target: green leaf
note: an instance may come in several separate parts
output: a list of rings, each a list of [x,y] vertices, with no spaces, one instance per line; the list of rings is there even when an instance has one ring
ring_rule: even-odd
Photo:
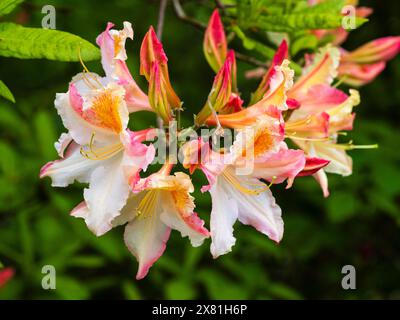
[[[178,300],[187,300],[194,299],[196,295],[196,291],[191,283],[183,280],[172,280],[166,285],[165,290],[165,294],[167,299]]]
[[[2,16],[11,13],[15,8],[17,6],[25,0],[0,0],[0,16]]]
[[[255,40],[248,37],[238,26],[234,26],[233,28],[232,26],[232,31],[239,37],[242,42],[244,48],[248,50],[253,50],[259,53],[265,57],[265,58],[270,59],[274,56],[275,51],[267,46]]]
[[[318,3],[317,4],[310,7],[310,6],[307,7],[301,10],[296,11],[299,12],[304,12],[305,14],[314,13],[327,13],[331,12],[340,13],[342,9],[345,5],[345,1],[343,0],[325,0],[325,1]]]
[[[141,295],[139,290],[138,289],[132,281],[125,281],[123,284],[122,288],[124,293],[125,298],[131,300],[139,300],[141,299]]]
[[[38,142],[38,148],[42,155],[45,160],[50,160],[56,156],[56,153],[54,147],[54,142],[57,141],[57,134],[53,119],[48,112],[41,111],[36,114],[33,120],[34,126],[35,126],[36,138]]]
[[[305,35],[297,38],[293,41],[292,42],[290,49],[291,53],[293,56],[300,52],[300,51],[310,49],[316,49],[318,45],[318,40],[316,36],[311,34],[307,34]]]
[[[0,26],[0,56],[17,58],[22,59],[44,59],[60,61],[79,61],[79,49],[83,60],[88,61],[100,59],[100,50],[92,44],[78,36],[63,31],[34,28],[26,28],[16,24],[10,23],[2,23]]]
[[[297,300],[301,299],[301,298],[300,294],[293,289],[281,283],[273,283],[268,286],[268,290],[270,294],[279,299]]]
[[[14,103],[15,103],[15,99],[12,93],[9,89],[4,83],[4,82],[0,80],[0,96]]]
[[[295,14],[274,15],[261,17],[258,27],[261,27],[269,31],[280,32],[292,32],[301,30],[318,29],[334,29],[340,27],[342,23],[343,16],[339,14],[323,13],[313,13],[309,14],[301,13],[293,13]]]
[[[212,299],[228,299],[241,300],[249,299],[249,291],[244,289],[242,285],[238,283],[231,280],[222,273],[214,270],[208,269],[200,270],[196,275],[205,287],[208,293],[208,296]]]
[[[350,218],[356,214],[357,205],[357,201],[354,196],[354,195],[342,192],[336,192],[331,194],[331,195],[327,200],[327,210],[328,216],[332,222],[337,223],[344,221]]]
[[[84,283],[78,281],[73,278],[66,276],[57,276],[56,288],[56,292],[60,298],[67,300],[81,300],[86,299],[90,297],[90,293],[88,289],[84,285]]]
[[[73,257],[68,261],[68,265],[71,266],[82,268],[87,268],[91,269],[103,267],[104,266],[106,262],[104,258],[100,256],[92,255],[79,255]]]

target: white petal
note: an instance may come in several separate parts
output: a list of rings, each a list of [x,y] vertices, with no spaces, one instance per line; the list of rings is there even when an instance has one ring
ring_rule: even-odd
[[[51,162],[47,164],[41,169],[40,176],[41,178],[47,176],[51,177],[52,181],[52,186],[57,187],[65,187],[72,183],[76,180],[80,182],[85,183],[89,182],[90,176],[93,171],[100,163],[100,161],[96,161],[90,160],[82,156],[80,152],[80,146],[73,142],[70,145],[66,153],[66,157],[64,159]]]
[[[54,145],[57,152],[60,157],[63,158],[64,156],[64,152],[65,150],[72,141],[72,138],[70,134],[68,133],[62,133],[59,139]]]
[[[93,73],[80,73],[73,78],[71,82],[67,93],[57,93],[55,102],[55,106],[59,115],[62,119],[64,126],[68,129],[71,136],[78,144],[83,145],[89,144],[93,136],[95,141],[107,144],[116,143],[118,140],[118,135],[112,127],[101,124],[105,116],[103,113],[90,113],[93,101],[101,95],[114,96],[119,98],[119,102],[116,107],[122,130],[126,128],[129,117],[129,113],[124,98],[125,92],[124,88]],[[92,84],[88,84],[89,80]]]
[[[144,278],[147,274],[150,268],[154,263],[163,253],[166,247],[166,243],[169,237],[171,229],[160,220],[160,214],[158,210],[148,217],[140,217],[133,220],[126,226],[124,236],[125,243],[132,254],[137,258],[139,265],[136,277],[138,280]]]
[[[346,154],[346,150],[336,147],[335,144],[329,143],[310,143],[314,149],[315,154],[319,157],[331,161],[324,169],[325,172],[339,174],[343,176],[348,176],[352,174],[352,158]]]
[[[250,195],[244,196],[238,199],[239,213],[238,217],[241,223],[248,225],[251,225],[260,232],[266,235],[271,239],[277,242],[281,241],[283,234],[284,224],[281,215],[281,209],[277,204],[270,190],[269,189],[257,195]],[[241,193],[237,191],[239,196]]]
[[[83,201],[77,205],[71,212],[71,216],[78,218],[82,218],[85,219],[88,215],[90,212],[85,202],[86,201]]]
[[[210,229],[212,241],[210,249],[214,258],[227,253],[231,251],[232,246],[235,244],[236,240],[233,235],[233,225],[237,219],[238,215],[238,208],[236,200],[230,197],[230,194],[226,191],[227,183],[224,178],[218,176],[216,183],[211,186],[210,192],[212,200],[212,208],[210,220]]]
[[[147,192],[143,191],[144,192],[136,193],[130,193],[129,197],[126,203],[126,204],[121,211],[120,215],[119,215],[113,219],[112,223],[113,228],[114,227],[118,226],[123,225],[135,219],[136,215],[136,211],[142,199],[143,199]]]
[[[95,169],[91,176],[89,188],[84,190],[84,197],[90,212],[90,213],[85,220],[90,230],[91,230],[98,236],[102,235],[112,228],[112,220],[121,213],[119,212],[124,206],[129,195],[129,184],[123,164],[124,156],[122,151],[120,155],[115,156],[111,159],[104,161],[102,165]]]
[[[203,227],[203,222],[198,218],[196,213],[193,213],[185,219],[181,215],[176,208],[173,200],[169,192],[165,191],[161,194],[160,202],[162,203],[163,211],[160,217],[163,222],[168,226],[173,229],[177,230],[181,233],[182,237],[188,236],[191,242],[192,246],[196,247],[201,245],[204,241],[209,235],[208,231]]]
[[[282,238],[283,234],[283,221],[281,217],[281,209],[276,203],[276,202],[269,188],[257,195],[247,194],[243,193],[233,186],[229,185],[230,196],[236,200],[238,207],[238,218],[243,224],[250,225],[257,229],[260,232],[266,235],[271,239],[279,243]],[[248,177],[240,176],[236,176],[237,179],[242,185],[251,190],[260,188],[260,181],[257,179],[249,179]]]
[[[86,121],[74,111],[70,104],[69,99],[69,93],[56,93],[55,107],[57,108],[58,113],[62,119],[64,126],[68,129],[71,136],[78,144],[83,145],[89,144],[91,140],[93,133],[95,133],[96,139],[99,141],[114,142],[116,138],[114,134],[110,134],[109,132],[100,129],[92,125]]]
[[[312,176],[317,180],[317,181],[320,185],[323,192],[324,197],[328,197],[329,195],[328,183],[328,179],[324,169],[321,169]]]

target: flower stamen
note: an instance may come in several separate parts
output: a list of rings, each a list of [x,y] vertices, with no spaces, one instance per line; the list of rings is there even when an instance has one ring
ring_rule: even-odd
[[[123,147],[122,143],[118,143],[111,146],[101,147],[94,147],[93,142],[94,144],[94,136],[95,134],[93,133],[89,144],[82,147],[81,146],[80,152],[82,156],[90,160],[104,160],[108,159],[112,157],[118,153],[123,149]]]
[[[232,184],[236,189],[245,194],[250,195],[258,195],[267,190],[271,187],[274,181],[274,178],[272,181],[269,185],[267,185],[261,182],[259,183],[246,182],[247,186],[259,187],[255,189],[251,189],[247,187],[242,185],[240,181],[232,174],[227,170],[225,170],[222,174],[230,184]]]

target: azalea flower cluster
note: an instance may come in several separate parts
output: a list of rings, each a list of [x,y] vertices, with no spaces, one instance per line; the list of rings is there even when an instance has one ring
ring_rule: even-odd
[[[147,176],[143,175],[149,165],[153,164],[158,150],[153,142],[165,128],[151,128],[133,132],[127,127],[130,120],[135,121],[135,111],[154,112],[167,126],[183,110],[181,101],[170,83],[167,57],[152,27],[144,37],[140,51],[140,72],[148,82],[147,94],[140,89],[128,70],[125,43],[128,38],[133,39],[131,24],[125,21],[123,30],[117,31],[110,22],[105,31],[98,36],[97,43],[101,49],[104,77],[91,72],[84,66],[84,71],[73,78],[66,93],[57,94],[55,106],[67,130],[55,144],[60,159],[47,164],[41,169],[40,177],[50,177],[54,187],[65,187],[75,181],[88,184],[83,193],[84,200],[70,214],[84,219],[88,227],[95,235],[100,236],[117,226],[125,225],[124,239],[128,248],[138,261],[137,280],[145,277],[153,263],[163,254],[171,229],[177,230],[195,246],[201,245],[206,238],[211,237],[211,254],[215,258],[231,251],[236,240],[233,234],[234,223],[238,220],[243,224],[250,225],[276,242],[281,242],[284,228],[281,211],[271,192],[272,185],[286,182],[289,189],[297,177],[312,175],[322,187],[324,195],[329,196],[327,173],[334,173],[346,176],[352,173],[352,161],[346,151],[357,147],[350,143],[338,144],[338,135],[352,129],[354,118],[353,108],[361,102],[358,91],[343,92],[332,85],[334,80],[348,73],[347,84],[363,84],[372,77],[370,70],[375,63],[383,63],[399,52],[399,37],[380,39],[353,52],[347,52],[331,44],[313,56],[308,56],[302,74],[296,78],[290,66],[287,41],[282,42],[251,99],[246,108],[237,86],[235,52],[228,49],[225,33],[218,11],[213,11],[204,38],[204,54],[216,75],[210,92],[201,111],[196,115],[193,127],[180,129],[180,133],[205,127],[215,128],[211,137],[197,137],[181,144],[182,164],[189,174],[176,170],[176,163],[167,157],[160,170]],[[195,210],[194,188],[190,176],[196,169],[202,171],[209,182],[200,191],[211,193],[212,205],[209,231]],[[210,140],[221,137],[228,128],[236,133],[230,148],[214,148]]]

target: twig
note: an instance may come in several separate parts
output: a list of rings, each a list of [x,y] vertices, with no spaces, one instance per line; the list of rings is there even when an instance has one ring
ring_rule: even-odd
[[[163,30],[165,17],[165,14],[167,3],[168,0],[160,0],[160,6],[159,11],[157,28],[156,33],[159,40],[161,41],[162,37]]]
[[[201,30],[202,30],[206,29],[206,25],[195,19],[188,16],[185,12],[181,5],[179,0],[173,0],[173,4],[175,13],[179,19],[192,25]]]
[[[268,64],[258,60],[252,57],[246,55],[239,52],[235,52],[236,58],[244,62],[246,62],[250,64],[254,65],[258,67],[262,67],[267,68],[268,66]]]
[[[226,13],[225,7],[221,1],[222,0],[215,0],[215,1],[217,8],[221,9],[221,10],[224,16]]]

